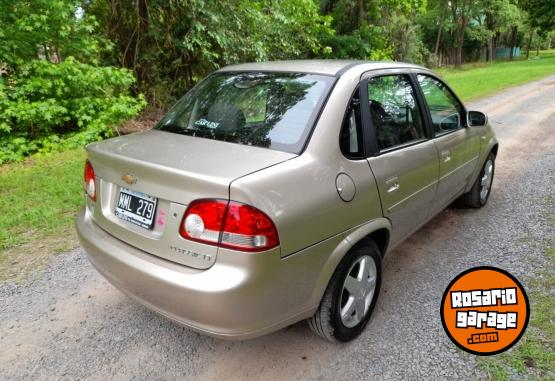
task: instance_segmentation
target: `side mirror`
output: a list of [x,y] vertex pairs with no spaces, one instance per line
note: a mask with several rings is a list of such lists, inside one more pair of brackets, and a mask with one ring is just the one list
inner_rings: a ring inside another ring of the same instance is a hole
[[488,120],[487,116],[483,113],[479,111],[469,111],[467,114],[467,122],[468,126],[475,127],[481,127],[486,125]]

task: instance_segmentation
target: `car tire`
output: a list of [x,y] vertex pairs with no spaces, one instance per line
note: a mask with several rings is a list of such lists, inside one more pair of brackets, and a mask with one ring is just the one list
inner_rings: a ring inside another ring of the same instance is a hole
[[491,152],[486,160],[481,170],[479,175],[470,191],[463,195],[460,200],[466,206],[474,208],[482,208],[487,202],[491,193],[491,188],[495,170],[495,155]]
[[354,247],[342,260],[335,271],[328,285],[317,311],[308,321],[310,328],[321,337],[332,342],[346,342],[355,338],[363,331],[369,320],[378,298],[382,277],[382,258],[380,250],[374,241],[366,239]]

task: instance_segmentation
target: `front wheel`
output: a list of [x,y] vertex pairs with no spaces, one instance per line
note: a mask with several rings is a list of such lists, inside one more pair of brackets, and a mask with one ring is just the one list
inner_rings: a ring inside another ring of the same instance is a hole
[[481,171],[479,176],[470,191],[461,197],[461,201],[467,206],[475,208],[480,208],[486,204],[491,192],[491,188],[495,170],[495,154],[490,153]]
[[314,316],[308,319],[309,326],[315,333],[328,340],[334,342],[338,341],[343,342],[350,341],[360,334],[367,324],[376,303],[380,289],[382,274],[382,264],[380,251],[375,243],[369,239],[356,247],[343,258],[332,277],[319,307]]

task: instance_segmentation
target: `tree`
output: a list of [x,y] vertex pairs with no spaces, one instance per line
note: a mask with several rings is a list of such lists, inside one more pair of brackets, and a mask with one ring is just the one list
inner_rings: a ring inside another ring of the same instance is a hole
[[98,66],[101,46],[110,46],[108,42],[93,33],[97,25],[95,17],[85,17],[79,1],[71,0],[36,0],[16,1],[0,0],[0,79],[0,163],[17,160],[35,152],[46,152],[68,147],[76,147],[115,134],[113,127],[134,116],[144,107],[143,98],[130,96],[129,89],[136,80],[129,71],[121,68]]
[[485,0],[479,5],[485,16],[485,24],[489,34],[487,42],[487,61],[493,61],[494,57],[494,51],[498,41],[501,31],[508,31],[509,35],[508,44],[510,48],[510,59],[513,59],[514,49],[517,45],[518,32],[521,27],[523,18],[522,11],[510,0]]
[[330,33],[329,18],[320,16],[313,0],[286,0],[277,2],[269,0],[236,0],[221,2],[198,0],[160,0],[144,1],[110,0],[106,2],[92,2],[87,11],[101,21],[106,37],[115,43],[116,49],[105,58],[132,70],[138,79],[139,90],[146,93],[151,104],[161,106],[168,104],[194,85],[197,80],[222,65],[244,61],[254,61],[303,57],[318,53],[321,48],[320,38]]
[[456,51],[455,58],[455,66],[461,66],[463,60],[462,56],[465,32],[472,14],[472,10],[473,0],[452,0],[447,3],[452,13],[452,19],[455,26],[454,32],[455,38],[454,37]]
[[528,12],[531,26],[538,29],[541,34],[546,34],[555,29],[555,0],[524,0],[522,3],[522,8]]
[[333,18],[332,26],[338,34],[326,40],[326,44],[333,48],[330,56],[334,58],[391,59],[420,63],[424,62],[429,53],[422,42],[420,26],[413,22],[420,13],[425,12],[426,0],[388,0],[380,2],[365,0],[322,0],[320,10]]
[[40,56],[52,61],[61,61],[67,56],[73,56],[82,61],[92,62],[97,58],[101,45],[106,45],[105,41],[99,41],[92,33],[98,24],[94,18],[79,18],[80,1],[74,0],[34,0],[24,1],[0,0],[0,61],[13,68]]

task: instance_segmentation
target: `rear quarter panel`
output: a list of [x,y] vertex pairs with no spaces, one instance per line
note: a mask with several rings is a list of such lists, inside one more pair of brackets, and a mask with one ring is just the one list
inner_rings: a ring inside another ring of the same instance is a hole
[[[366,160],[350,160],[344,157],[339,148],[339,135],[346,108],[360,76],[342,76],[336,84],[321,114],[308,145],[303,153],[297,157],[233,181],[230,187],[230,199],[251,204],[268,214],[276,225],[279,235],[282,257],[288,256],[303,249],[376,218],[382,218],[382,212],[375,181]],[[353,201],[345,202],[339,196],[335,181],[338,173],[346,173],[354,180],[356,191]]]

